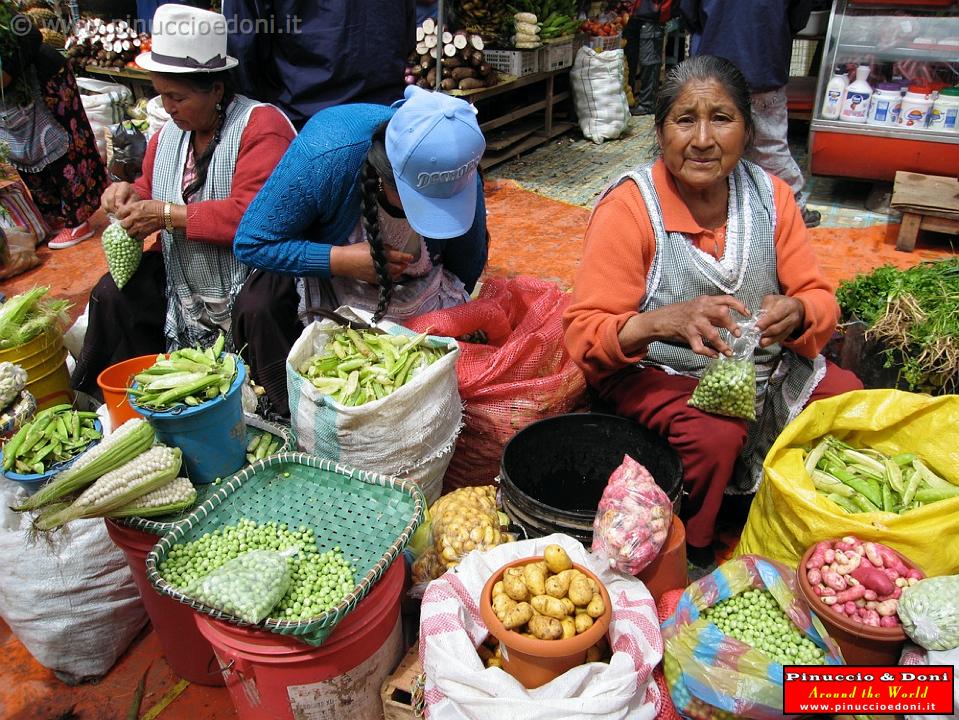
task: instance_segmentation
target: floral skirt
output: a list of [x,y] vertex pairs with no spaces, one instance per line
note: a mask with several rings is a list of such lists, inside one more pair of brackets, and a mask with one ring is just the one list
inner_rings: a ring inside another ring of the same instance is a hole
[[42,89],[45,102],[55,118],[68,132],[71,142],[66,154],[37,173],[20,173],[42,215],[51,228],[78,226],[92,215],[100,205],[100,197],[109,183],[105,166],[98,152],[94,135],[82,104],[78,86],[68,63],[47,81]]

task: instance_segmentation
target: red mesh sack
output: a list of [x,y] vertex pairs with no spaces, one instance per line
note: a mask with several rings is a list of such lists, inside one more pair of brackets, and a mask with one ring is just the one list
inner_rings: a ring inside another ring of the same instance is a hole
[[[422,315],[406,324],[415,331],[456,338],[461,341],[461,353],[457,366],[460,397],[465,404],[464,425],[444,481],[444,491],[468,485],[489,485],[498,474],[503,445],[518,431],[534,421],[573,410],[585,404],[586,381],[583,375],[565,350],[562,317],[570,298],[555,284],[529,277],[509,279],[492,278],[484,282],[478,298],[463,305]],[[483,342],[473,342],[481,333]]]
[[[654,671],[653,678],[659,688],[662,699],[661,706],[656,720],[680,720],[681,716],[677,712],[672,701],[669,688],[664,676],[661,662]],[[662,622],[673,614],[684,591],[680,589],[668,591],[662,595],[657,603],[657,618]]]

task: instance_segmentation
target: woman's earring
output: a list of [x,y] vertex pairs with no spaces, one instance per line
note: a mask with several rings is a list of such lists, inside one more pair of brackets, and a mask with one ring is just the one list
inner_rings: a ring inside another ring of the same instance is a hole
[[384,192],[384,186],[382,178],[378,178],[378,192],[381,194],[385,193]]
[[222,110],[222,104],[219,102],[217,102],[215,108],[217,112],[221,112]]

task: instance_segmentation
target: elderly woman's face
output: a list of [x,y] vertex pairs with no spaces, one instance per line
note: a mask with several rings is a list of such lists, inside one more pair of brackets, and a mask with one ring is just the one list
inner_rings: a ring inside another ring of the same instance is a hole
[[215,83],[211,91],[205,92],[195,89],[187,83],[156,74],[152,74],[154,88],[161,98],[164,109],[179,128],[187,132],[194,131],[204,132],[212,130],[216,126],[217,117],[216,104],[223,98],[223,87],[221,83]]
[[742,156],[747,142],[747,133],[744,119],[732,99],[717,81],[690,81],[684,87],[674,103],[658,133],[658,138],[665,164],[679,184],[691,190],[707,190],[724,181]]

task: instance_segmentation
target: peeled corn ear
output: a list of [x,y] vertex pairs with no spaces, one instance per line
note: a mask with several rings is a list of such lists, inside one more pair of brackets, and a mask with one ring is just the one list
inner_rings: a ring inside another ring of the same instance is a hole
[[69,508],[55,512],[46,512],[39,515],[34,522],[35,529],[42,531],[55,529],[74,519],[100,517],[129,504],[136,499],[168,483],[177,476],[181,465],[181,451],[177,448],[171,448],[161,445],[157,445],[119,468],[105,474],[95,483],[86,489]]
[[164,515],[185,510],[193,505],[197,497],[197,492],[190,480],[182,477],[178,477],[156,489],[107,514],[110,518],[137,517],[147,517]]
[[38,509],[86,487],[105,474],[123,465],[138,456],[152,446],[155,440],[155,434],[151,426],[144,419],[136,418],[127,421],[112,433],[77,458],[71,466],[57,475],[54,481],[45,486],[19,506],[13,509],[20,511]]

